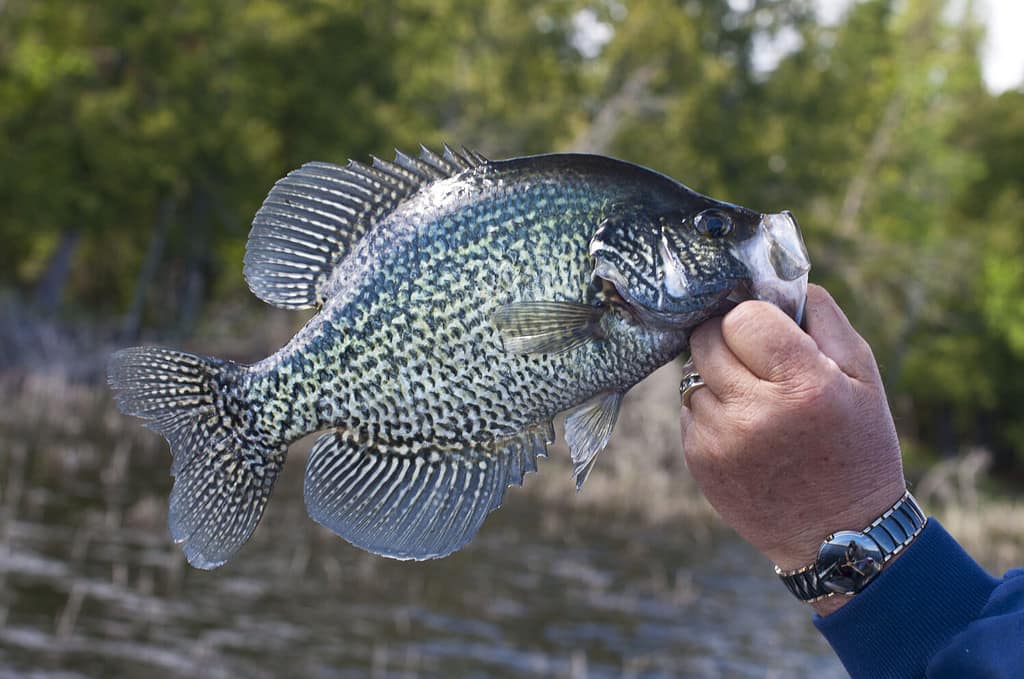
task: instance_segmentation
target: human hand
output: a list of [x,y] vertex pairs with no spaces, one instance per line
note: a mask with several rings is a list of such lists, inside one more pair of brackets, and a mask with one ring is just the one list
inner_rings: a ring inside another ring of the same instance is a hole
[[[731,527],[785,571],[812,563],[825,536],[843,529],[861,530],[896,502],[905,491],[899,444],[878,369],[868,344],[859,336],[824,287],[811,285],[808,290],[805,333],[777,307],[763,302],[744,302],[725,316],[703,323],[691,337],[692,361],[708,387],[695,390],[681,413],[683,444],[688,468],[711,504]],[[813,605],[823,616],[841,606],[848,598],[834,596]]]

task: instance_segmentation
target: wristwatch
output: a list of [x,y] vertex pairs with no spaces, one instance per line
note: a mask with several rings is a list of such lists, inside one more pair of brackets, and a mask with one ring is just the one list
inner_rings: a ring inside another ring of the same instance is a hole
[[860,592],[882,571],[886,563],[908,546],[923,530],[927,519],[915,499],[908,491],[890,508],[861,531],[841,531],[825,537],[814,562],[796,570],[784,571],[776,565],[775,572],[791,592],[800,600],[810,603],[836,595],[851,596]]

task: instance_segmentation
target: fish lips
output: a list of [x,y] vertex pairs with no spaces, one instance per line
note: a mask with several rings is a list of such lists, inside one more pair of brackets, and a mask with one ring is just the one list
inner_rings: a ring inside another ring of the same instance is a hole
[[750,278],[745,290],[737,290],[730,297],[730,301],[738,302],[751,298],[772,303],[779,307],[799,324],[803,321],[809,273],[811,265],[809,256],[796,220],[788,210],[780,213],[763,214],[753,236],[737,244],[734,248],[734,255],[747,267]]

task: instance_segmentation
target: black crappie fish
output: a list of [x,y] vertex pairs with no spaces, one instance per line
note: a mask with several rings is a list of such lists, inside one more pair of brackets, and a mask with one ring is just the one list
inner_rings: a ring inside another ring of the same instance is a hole
[[705,197],[652,170],[598,155],[558,154],[491,161],[474,152],[446,149],[442,157],[424,149],[418,159],[399,153],[394,162],[304,165],[275,184],[253,221],[243,271],[254,294],[277,307],[320,309],[286,346],[259,363],[248,366],[159,347],[125,349],[112,356],[108,377],[123,412],[140,417],[168,440],[173,455],[169,529],[194,567],[215,568],[231,557],[255,530],[291,442],[315,431],[326,430],[308,457],[304,498],[311,517],[358,547],[397,559],[424,559],[444,556],[467,544],[512,483],[519,485],[554,438],[552,420],[558,412],[580,405],[564,421],[579,488],[611,434],[623,395],[631,386],[685,350],[692,327],[750,297],[771,300],[800,320],[810,264],[796,223],[789,213],[763,214]]

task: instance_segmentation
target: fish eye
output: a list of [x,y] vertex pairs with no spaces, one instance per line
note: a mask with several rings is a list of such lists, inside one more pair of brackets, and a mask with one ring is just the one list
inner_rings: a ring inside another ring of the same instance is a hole
[[722,211],[715,209],[708,209],[698,214],[694,219],[694,224],[699,232],[712,238],[720,238],[729,234],[732,229],[732,221],[730,217]]

